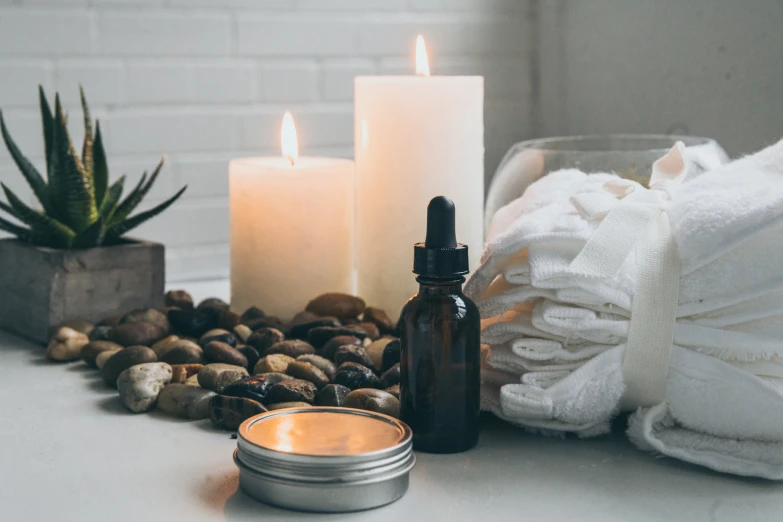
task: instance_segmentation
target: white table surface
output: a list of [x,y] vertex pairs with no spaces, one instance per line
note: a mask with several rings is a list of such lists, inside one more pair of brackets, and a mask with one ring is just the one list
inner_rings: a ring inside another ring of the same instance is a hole
[[[589,440],[555,439],[525,434],[492,418],[485,419],[480,444],[472,451],[457,455],[431,455],[419,453],[407,496],[392,505],[366,512],[344,515],[312,515],[276,509],[256,502],[237,489],[238,477],[230,455],[237,444],[227,432],[216,430],[208,420],[195,422],[173,419],[159,413],[133,414],[124,410],[115,390],[106,387],[97,372],[82,363],[56,364],[45,361],[42,348],[0,332],[0,522],[49,521],[176,521],[366,520],[371,521],[465,520],[596,521],[783,521],[783,484],[722,475],[669,459],[657,459],[634,448],[621,434]],[[213,293],[218,287],[203,287]]]

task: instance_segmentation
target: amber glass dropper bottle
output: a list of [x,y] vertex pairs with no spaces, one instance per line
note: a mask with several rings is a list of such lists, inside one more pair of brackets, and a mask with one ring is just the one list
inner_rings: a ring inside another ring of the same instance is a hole
[[425,452],[440,453],[455,453],[465,451],[475,446],[478,440],[480,404],[480,321],[478,307],[462,293],[462,285],[468,272],[468,246],[457,243],[455,232],[455,205],[450,199],[440,196],[431,200],[427,210],[427,233],[425,242],[414,245],[414,272],[420,285],[419,293],[411,298],[401,313],[401,418],[412,428],[414,449]]

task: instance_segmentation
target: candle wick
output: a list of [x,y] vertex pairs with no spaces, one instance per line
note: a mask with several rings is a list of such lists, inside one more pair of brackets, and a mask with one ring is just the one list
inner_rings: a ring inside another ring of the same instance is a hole
[[295,161],[293,157],[292,156],[288,156],[288,158],[290,162],[292,167],[295,166]]

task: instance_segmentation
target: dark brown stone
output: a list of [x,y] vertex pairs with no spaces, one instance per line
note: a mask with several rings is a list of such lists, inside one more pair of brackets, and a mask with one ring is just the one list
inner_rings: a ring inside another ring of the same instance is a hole
[[268,316],[260,318],[254,319],[244,323],[254,331],[263,328],[274,328],[280,330],[285,334],[288,331],[289,325],[284,321],[278,317],[272,316]]
[[229,309],[221,310],[218,320],[218,327],[228,330],[233,330],[234,327],[240,324],[241,320],[239,315],[233,312]]
[[124,370],[136,365],[145,363],[156,362],[157,358],[154,352],[149,348],[145,346],[131,346],[116,353],[110,357],[101,370],[101,374],[106,383],[116,388],[116,383],[119,376]]
[[254,306],[253,305],[241,314],[240,319],[240,323],[247,325],[249,321],[266,317],[266,314],[260,309]]
[[163,352],[159,359],[161,362],[165,362],[171,365],[188,364],[202,364],[206,361],[204,357],[203,351],[197,344],[190,342],[185,342]]
[[238,397],[229,397],[221,395],[216,395],[209,400],[209,415],[212,422],[217,426],[226,430],[236,430],[246,419],[267,411],[267,409],[260,403],[254,400]]
[[353,336],[362,339],[368,337],[367,332],[357,325],[349,325],[351,326],[329,327],[317,327],[308,331],[308,342],[312,345],[318,347],[322,347],[330,340],[335,337],[342,336]]
[[152,324],[158,327],[161,331],[163,336],[169,335],[170,329],[170,325],[166,314],[152,308],[141,308],[132,310],[124,315],[119,324],[130,324],[144,322]]
[[88,335],[90,341],[108,341],[111,336],[111,332],[113,331],[113,327],[109,326],[96,326]]
[[373,389],[358,389],[353,391],[345,397],[344,407],[353,408],[376,412],[394,417],[399,419],[400,405],[399,400],[389,393],[381,390]]
[[287,366],[286,373],[289,375],[298,379],[306,380],[315,384],[318,389],[322,388],[329,383],[329,377],[320,369],[311,363],[303,361],[294,361]]
[[269,390],[267,396],[267,402],[271,403],[300,401],[313,404],[317,390],[316,386],[312,383],[308,381],[300,379],[291,379],[285,380],[273,385]]
[[382,385],[384,388],[388,388],[392,386],[400,383],[401,376],[400,369],[400,365],[401,364],[397,363],[384,373],[381,378]]
[[336,317],[315,317],[315,319],[295,325],[292,324],[289,332],[289,336],[298,339],[307,340],[308,332],[314,328],[321,327],[338,327],[342,325]]
[[194,303],[191,295],[186,290],[170,290],[165,294],[164,301],[165,306],[170,307],[174,307],[186,310],[194,310]]
[[198,338],[208,331],[217,327],[217,317],[208,313],[192,310],[173,309],[168,312],[168,318],[173,332],[179,335],[189,337]]
[[211,297],[212,298],[207,298],[200,302],[196,308],[197,311],[203,311],[212,310],[216,312],[216,316],[221,311],[229,308],[229,304],[219,298]]
[[361,339],[352,335],[344,336],[335,336],[327,342],[322,348],[317,351],[317,354],[329,360],[333,361],[336,352],[338,348],[344,345],[354,345],[361,346],[363,343]]
[[165,337],[165,333],[157,326],[151,323],[143,322],[129,323],[121,324],[113,328],[110,340],[124,346],[150,346],[159,340]]
[[248,364],[247,358],[240,352],[228,344],[218,341],[211,341],[205,345],[203,349],[204,355],[208,363],[222,363],[240,366],[247,368]]
[[90,366],[96,368],[97,366],[95,360],[99,354],[105,351],[112,351],[121,350],[123,347],[119,344],[107,341],[92,341],[82,347],[80,351],[80,358]]
[[261,357],[266,356],[266,350],[273,345],[282,341],[285,339],[285,335],[279,330],[275,328],[269,328],[265,327],[254,331],[247,339],[246,344],[256,349]]
[[319,296],[308,303],[305,310],[321,316],[344,317],[351,317],[355,318],[361,315],[364,311],[366,306],[364,300],[358,297],[346,294],[338,293],[327,293]]
[[338,366],[345,362],[352,362],[360,364],[369,368],[373,368],[373,362],[364,347],[353,345],[344,345],[339,347],[335,353],[334,361]]
[[362,388],[380,388],[381,384],[378,378],[370,368],[354,362],[345,362],[339,366],[332,381],[335,384],[340,384],[354,390]]
[[401,344],[399,339],[394,339],[384,346],[382,357],[382,364],[381,371],[385,372],[393,366],[401,361]]
[[239,345],[236,349],[245,356],[248,362],[247,367],[248,371],[252,371],[255,367],[258,362],[261,358],[257,350],[251,346],[245,345]]
[[122,316],[118,315],[114,315],[105,318],[98,322],[96,326],[103,326],[112,327],[116,326],[120,323]]
[[234,334],[224,329],[213,329],[202,335],[198,342],[198,343],[203,349],[209,342],[218,341],[227,344],[232,347],[236,347],[237,343],[237,339]]
[[315,404],[319,406],[326,406],[339,407],[343,406],[345,397],[352,391],[348,388],[338,384],[328,384],[318,392],[315,398]]
[[295,358],[301,355],[310,354],[315,354],[315,349],[309,344],[300,340],[285,340],[277,343],[271,346],[266,350],[265,355],[278,354],[288,355],[290,357]]
[[384,390],[388,393],[389,393],[399,400],[400,396],[400,384],[396,384]]
[[269,390],[273,385],[283,381],[293,379],[291,376],[279,373],[265,373],[244,378],[231,384],[224,388],[222,395],[248,398],[263,403],[267,403],[266,398]]
[[363,317],[363,322],[368,322],[373,324],[378,327],[379,330],[382,335],[390,335],[394,332],[395,324],[388,315],[385,310],[375,307],[367,307],[364,312]]
[[360,328],[366,332],[368,338],[372,340],[376,340],[380,338],[380,332],[378,328],[375,324],[368,322],[361,322],[354,325],[359,328]]

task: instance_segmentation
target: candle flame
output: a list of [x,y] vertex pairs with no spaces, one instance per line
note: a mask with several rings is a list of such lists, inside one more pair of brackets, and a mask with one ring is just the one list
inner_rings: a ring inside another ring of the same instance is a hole
[[298,158],[298,141],[296,127],[291,113],[288,110],[284,115],[281,131],[282,153],[284,157],[288,158],[292,166],[295,165]]
[[430,76],[430,69],[428,61],[426,46],[422,35],[418,35],[416,41],[416,75],[426,77]]

